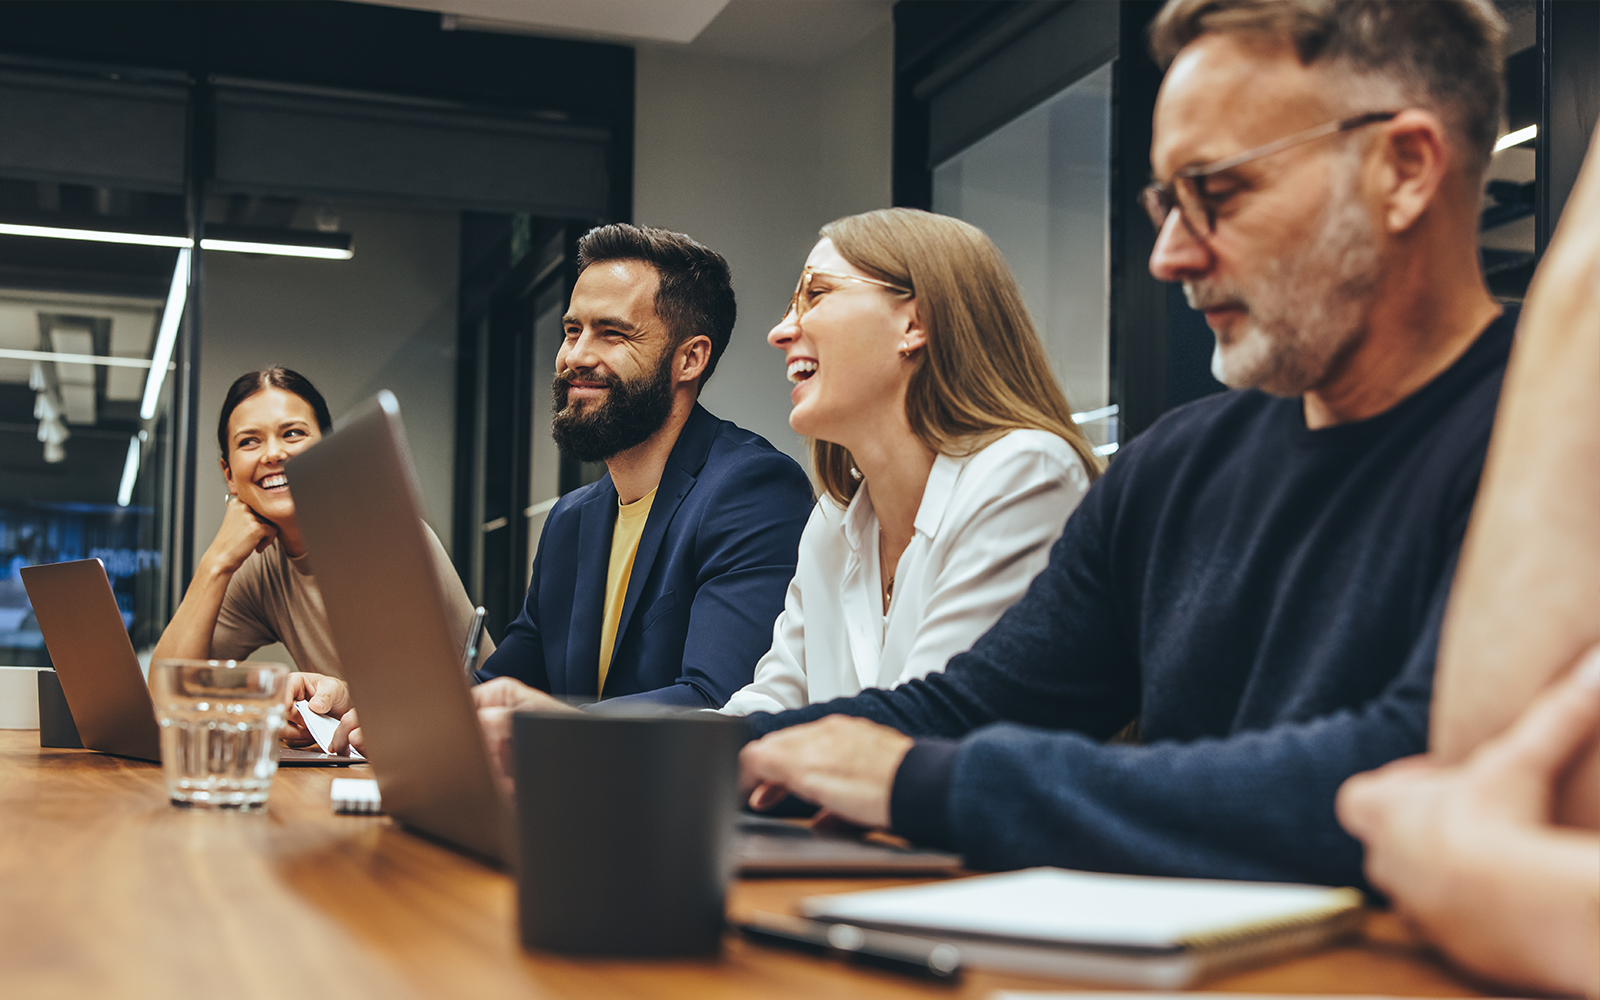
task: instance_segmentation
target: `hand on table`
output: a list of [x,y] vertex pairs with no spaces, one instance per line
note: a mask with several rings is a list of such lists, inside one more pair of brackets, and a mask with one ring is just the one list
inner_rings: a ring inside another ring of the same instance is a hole
[[[1396,909],[1465,966],[1486,974],[1551,988],[1571,988],[1572,980],[1541,975],[1566,962],[1585,967],[1596,949],[1582,923],[1596,924],[1593,896],[1600,885],[1600,840],[1593,832],[1553,826],[1554,792],[1563,771],[1600,731],[1600,646],[1589,650],[1569,674],[1543,692],[1507,730],[1483,743],[1458,765],[1442,766],[1426,755],[1406,758],[1348,780],[1338,792],[1339,821],[1366,846],[1365,869],[1372,884],[1387,894]],[[1600,974],[1591,974],[1585,989],[1600,990]],[[1570,893],[1574,920],[1563,910]],[[1561,941],[1576,933],[1579,943]]]
[[509,789],[514,777],[514,765],[511,751],[512,715],[519,710],[566,712],[580,711],[546,693],[510,677],[499,677],[474,687],[472,693],[489,754],[503,787]]
[[859,826],[887,829],[890,825],[890,795],[897,770],[915,740],[895,730],[860,718],[835,715],[817,721],[779,730],[747,745],[740,754],[740,789],[750,792],[749,805],[756,810],[770,809],[789,793],[822,808],[828,814]]

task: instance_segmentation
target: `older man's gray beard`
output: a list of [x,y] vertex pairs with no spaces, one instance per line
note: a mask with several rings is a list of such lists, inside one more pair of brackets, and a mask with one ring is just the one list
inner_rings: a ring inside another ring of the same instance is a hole
[[1376,232],[1366,208],[1345,184],[1329,201],[1319,233],[1282,256],[1266,261],[1248,285],[1225,288],[1185,283],[1184,292],[1192,308],[1235,302],[1246,309],[1244,329],[1236,341],[1226,346],[1218,339],[1211,362],[1215,379],[1232,388],[1256,388],[1278,396],[1297,396],[1321,384],[1360,342],[1365,333],[1371,295],[1378,281],[1379,259]]

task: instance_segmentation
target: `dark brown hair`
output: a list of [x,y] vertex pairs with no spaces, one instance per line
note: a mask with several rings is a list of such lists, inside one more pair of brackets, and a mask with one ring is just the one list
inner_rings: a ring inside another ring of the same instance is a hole
[[[915,209],[891,208],[845,217],[825,225],[820,232],[849,263],[870,275],[911,291],[928,344],[914,355],[916,366],[906,392],[906,414],[913,433],[936,454],[961,455],[974,453],[1010,430],[1032,428],[1056,434],[1074,448],[1092,481],[1104,466],[1073,419],[1067,400],[1057,382],[1017,285],[1001,252],[981,230],[960,220]],[[844,506],[860,485],[851,472],[855,460],[843,445],[812,439],[810,448],[814,467],[827,495]]]
[[729,267],[723,257],[688,236],[658,228],[619,223],[593,228],[578,240],[578,263],[580,272],[593,264],[613,260],[636,260],[653,266],[660,280],[654,301],[655,311],[667,328],[675,347],[696,336],[704,335],[711,341],[711,353],[698,383],[702,386],[708,381],[729,341],[736,319],[736,306]]
[[332,421],[325,399],[305,377],[294,371],[278,366],[271,366],[265,369],[244,374],[234,381],[225,395],[217,428],[217,439],[222,458],[226,462],[228,455],[228,423],[232,413],[243,401],[268,388],[276,388],[299,396],[311,406],[320,431],[325,434],[332,430]]
[[[1397,86],[1407,103],[1434,111],[1444,122],[1473,177],[1485,171],[1500,127],[1504,97],[1503,77],[1505,22],[1489,0],[1169,0],[1150,27],[1150,46],[1155,59],[1165,70],[1182,48],[1206,33],[1252,33],[1291,41],[1303,66],[1323,61],[1356,77],[1382,80]],[[1359,112],[1401,110],[1397,108],[1358,108]]]

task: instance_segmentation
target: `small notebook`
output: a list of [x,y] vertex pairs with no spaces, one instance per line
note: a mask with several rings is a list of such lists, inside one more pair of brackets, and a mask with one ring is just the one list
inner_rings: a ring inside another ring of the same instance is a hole
[[1286,884],[1141,877],[1040,868],[901,888],[808,898],[800,904],[808,917],[935,938],[958,946],[966,963],[974,967],[1149,988],[1184,988],[1215,974],[1309,950],[1355,929],[1361,917],[1362,896],[1355,889]]

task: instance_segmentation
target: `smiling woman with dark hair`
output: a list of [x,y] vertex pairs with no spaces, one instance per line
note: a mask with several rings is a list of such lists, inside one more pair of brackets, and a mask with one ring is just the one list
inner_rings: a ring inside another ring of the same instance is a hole
[[[305,377],[289,369],[273,367],[243,375],[230,386],[217,424],[221,471],[228,491],[222,526],[199,561],[184,598],[154,650],[155,658],[242,658],[270,643],[282,642],[300,670],[338,677],[342,671],[298,522],[285,468],[288,459],[313,446],[333,428],[326,401]],[[473,610],[444,550],[430,528],[429,533],[442,590],[450,597],[460,633],[464,636]]]

